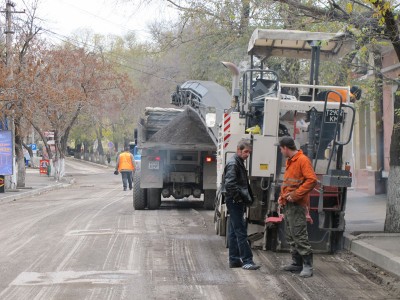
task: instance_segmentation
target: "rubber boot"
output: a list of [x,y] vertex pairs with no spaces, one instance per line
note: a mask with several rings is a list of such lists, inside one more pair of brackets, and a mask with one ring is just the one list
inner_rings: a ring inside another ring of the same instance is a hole
[[312,253],[307,255],[302,256],[303,260],[303,268],[300,274],[301,277],[307,278],[313,276],[313,255]]
[[283,267],[283,269],[284,271],[297,272],[302,270],[303,268],[303,259],[301,255],[296,251],[293,251],[292,254],[292,263]]

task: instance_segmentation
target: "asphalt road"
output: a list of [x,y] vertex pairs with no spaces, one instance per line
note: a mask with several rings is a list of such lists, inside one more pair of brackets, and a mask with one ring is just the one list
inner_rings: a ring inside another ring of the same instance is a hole
[[352,260],[357,259],[349,255],[315,255],[315,277],[302,280],[298,275],[280,271],[281,266],[289,260],[288,253],[274,253],[254,249],[254,260],[263,266],[258,272],[227,268],[227,251],[220,236],[214,235],[213,212],[201,209],[201,205],[194,206],[169,204],[154,211],[134,211],[132,204],[132,191],[123,192],[120,176],[113,175],[111,169],[69,161],[66,171],[77,179],[75,184],[68,188],[12,202],[0,204],[0,299],[219,299],[397,299],[396,295],[384,284],[371,281],[354,267]]

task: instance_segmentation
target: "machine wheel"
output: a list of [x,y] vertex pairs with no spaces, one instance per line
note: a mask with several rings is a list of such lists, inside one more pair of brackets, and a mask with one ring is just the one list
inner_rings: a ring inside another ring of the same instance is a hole
[[230,221],[230,217],[228,216],[227,215],[226,222],[226,229],[225,240],[224,238],[225,242],[225,247],[228,248],[229,248],[229,225],[228,225]]
[[[227,219],[225,216],[225,212],[222,204],[220,203],[223,201],[222,196],[219,192],[216,196],[217,197],[215,205],[215,212],[214,216],[215,228],[216,235],[223,236],[227,235],[226,234],[226,229]],[[222,209],[221,210],[221,211],[218,210]]]
[[204,203],[203,205],[205,209],[209,210],[213,210],[215,206],[216,190],[212,189],[213,190],[205,190],[204,193]]
[[160,207],[161,203],[161,189],[156,188],[152,188],[147,190],[147,199],[148,209],[153,210],[157,209]]
[[277,244],[278,232],[277,225],[272,225],[270,226],[266,226],[264,234],[264,239],[266,243],[265,245],[265,249],[268,250],[275,252],[277,251]]
[[145,209],[147,205],[146,196],[146,190],[140,188],[140,170],[136,170],[133,177],[134,188],[133,195],[133,206],[135,210],[141,210]]
[[219,219],[217,225],[218,223],[218,235],[221,236],[226,236],[227,234],[227,220],[228,222],[227,218],[223,217],[224,218]]
[[219,235],[220,226],[221,220],[219,219],[214,223],[215,227],[215,231],[216,235]]

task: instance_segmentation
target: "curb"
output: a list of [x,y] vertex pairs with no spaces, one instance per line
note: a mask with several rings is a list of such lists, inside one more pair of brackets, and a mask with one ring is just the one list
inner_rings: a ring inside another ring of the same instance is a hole
[[366,260],[395,275],[400,276],[400,255],[392,253],[383,249],[377,247],[367,242],[369,238],[370,239],[376,239],[383,238],[387,239],[400,238],[400,234],[391,234],[381,232],[383,233],[365,233],[355,236],[351,234],[345,233],[344,236],[344,249],[345,249],[362,258]]
[[58,183],[53,185],[47,186],[42,187],[18,193],[12,194],[8,196],[1,197],[0,199],[0,203],[6,203],[15,201],[24,198],[32,196],[39,195],[46,192],[59,189],[66,188],[70,186],[76,181],[73,177],[69,182],[70,183]]
[[99,163],[88,161],[86,160],[73,157],[71,157],[72,160],[81,162],[100,167],[107,168],[115,168],[115,164],[113,167],[112,164],[108,165],[104,165]]

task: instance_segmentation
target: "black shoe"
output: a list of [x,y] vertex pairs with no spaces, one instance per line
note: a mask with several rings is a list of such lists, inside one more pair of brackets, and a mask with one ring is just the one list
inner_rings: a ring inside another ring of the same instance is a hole
[[300,272],[303,268],[303,259],[301,255],[296,251],[298,250],[293,250],[292,253],[292,263],[285,266],[283,268],[284,271],[296,272]]
[[132,190],[132,187],[130,187],[129,190]]
[[240,262],[230,262],[229,264],[229,268],[241,268],[243,266],[242,262],[238,261]]
[[123,188],[123,191],[126,191],[127,189],[128,188]]

